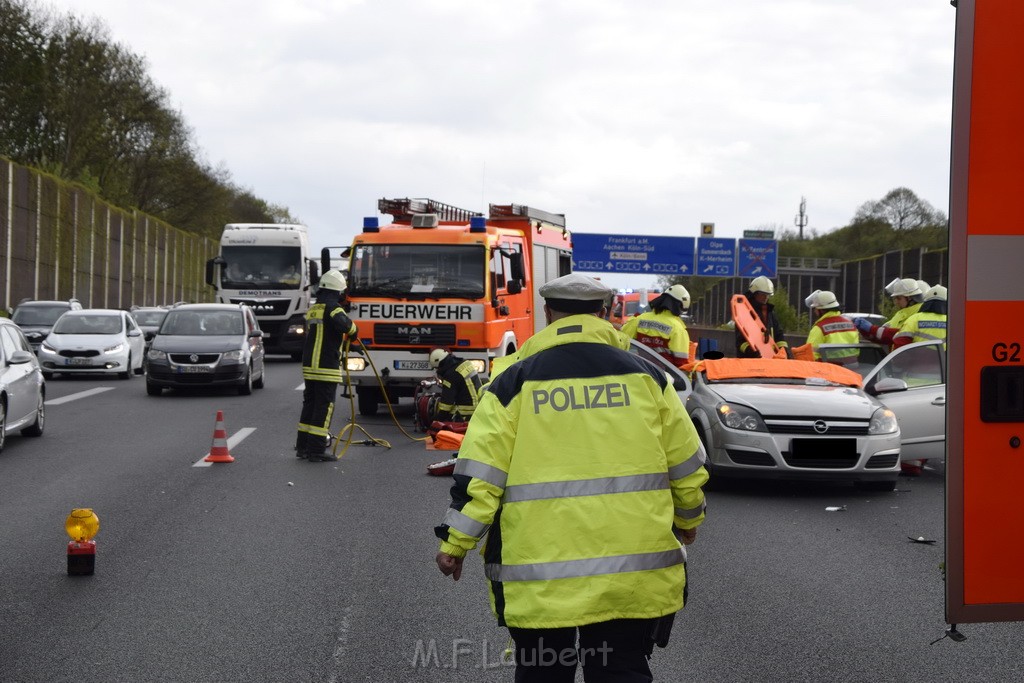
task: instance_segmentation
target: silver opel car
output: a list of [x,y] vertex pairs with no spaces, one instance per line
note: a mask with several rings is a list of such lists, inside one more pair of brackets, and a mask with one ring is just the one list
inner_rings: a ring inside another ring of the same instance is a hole
[[700,362],[693,372],[693,389],[686,407],[706,448],[712,477],[760,478],[851,482],[867,490],[893,491],[900,471],[900,428],[895,413],[862,389],[863,379],[857,372],[828,363],[803,361],[724,358]]

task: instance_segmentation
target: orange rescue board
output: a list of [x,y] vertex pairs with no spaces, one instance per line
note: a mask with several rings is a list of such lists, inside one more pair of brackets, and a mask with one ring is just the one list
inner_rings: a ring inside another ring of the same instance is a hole
[[762,358],[768,359],[776,357],[780,350],[773,340],[764,324],[745,296],[741,294],[732,296],[731,303],[732,316],[737,329],[741,332],[751,346],[759,353]]

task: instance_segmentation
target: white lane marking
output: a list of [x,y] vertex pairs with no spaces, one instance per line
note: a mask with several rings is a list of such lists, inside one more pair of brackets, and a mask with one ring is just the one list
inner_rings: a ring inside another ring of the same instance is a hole
[[[256,430],[256,428],[243,428],[227,439],[227,445],[229,450],[234,447],[246,438]],[[205,458],[210,454],[208,453],[198,461],[192,464],[193,467],[208,467],[215,463],[205,461]]]
[[101,393],[115,389],[113,387],[99,387],[58,398],[46,400],[45,404],[49,406],[58,405]]

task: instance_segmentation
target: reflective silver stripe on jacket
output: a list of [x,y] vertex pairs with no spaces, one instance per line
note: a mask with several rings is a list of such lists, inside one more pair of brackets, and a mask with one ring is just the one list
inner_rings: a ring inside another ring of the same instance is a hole
[[651,474],[539,483],[535,484],[512,485],[506,488],[503,498],[504,504],[542,499],[561,498],[668,489],[669,485],[668,474],[663,472]]
[[685,519],[694,519],[700,516],[705,511],[706,505],[706,501],[702,501],[698,507],[690,509],[674,508],[674,512],[676,516]]
[[462,458],[458,458],[452,475],[463,475],[482,480],[504,490],[507,479],[507,473],[495,467],[470,459]]
[[488,525],[482,523],[475,520],[461,512],[453,508],[449,508],[446,513],[443,522],[451,528],[475,539],[481,538],[487,530]]
[[705,458],[702,449],[698,449],[690,458],[678,464],[671,467],[668,472],[670,480],[676,480],[681,479],[694,473],[704,464]]
[[485,576],[491,581],[531,581],[560,579],[662,569],[681,564],[685,561],[685,555],[681,547],[658,552],[520,565],[485,564]]

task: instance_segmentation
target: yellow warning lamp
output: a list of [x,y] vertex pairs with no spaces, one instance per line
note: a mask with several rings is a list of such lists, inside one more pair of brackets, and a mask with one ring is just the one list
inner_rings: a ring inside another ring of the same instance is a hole
[[92,509],[85,508],[73,509],[65,523],[66,532],[71,539],[67,549],[67,574],[72,575],[91,575],[94,571],[95,561],[96,543],[93,539],[99,530],[99,519]]
[[67,518],[65,524],[66,531],[71,540],[80,542],[92,540],[98,532],[99,528],[99,519],[92,509],[83,508],[73,510]]

